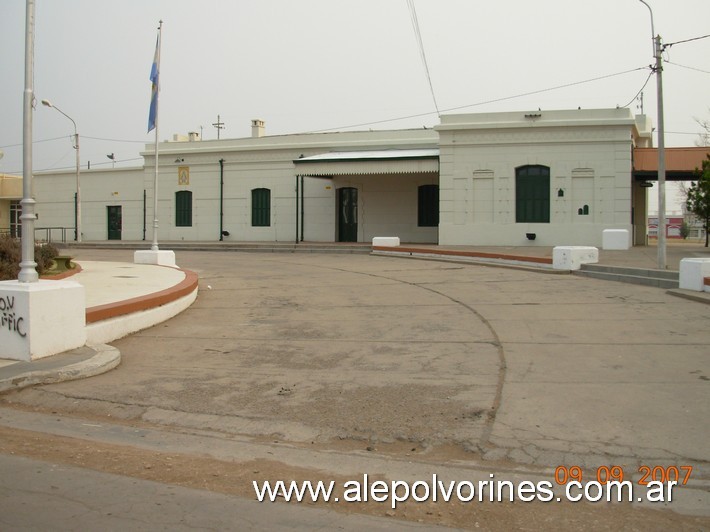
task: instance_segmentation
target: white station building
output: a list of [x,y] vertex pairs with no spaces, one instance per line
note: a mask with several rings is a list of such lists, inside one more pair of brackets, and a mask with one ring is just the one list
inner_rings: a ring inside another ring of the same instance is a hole
[[[574,245],[601,246],[603,229],[627,229],[630,244],[645,244],[647,215],[645,182],[634,178],[633,164],[634,150],[653,146],[651,121],[624,108],[444,115],[434,129],[318,133],[266,136],[262,120],[253,120],[251,138],[202,141],[196,133],[159,144],[158,216],[160,242],[187,241],[371,242],[375,236],[396,236],[404,243],[437,243],[441,245],[551,246]],[[151,242],[154,198],[155,147],[150,143],[143,152],[144,166],[132,168],[81,170],[82,240],[87,241],[123,240]],[[76,182],[74,170],[35,174],[34,184],[39,228],[63,228],[67,240],[74,239]],[[51,229],[55,241],[62,229]]]

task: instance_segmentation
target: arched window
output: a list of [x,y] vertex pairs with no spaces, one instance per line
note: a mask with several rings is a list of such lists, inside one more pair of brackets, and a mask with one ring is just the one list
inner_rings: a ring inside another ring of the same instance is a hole
[[427,185],[422,185],[418,187],[418,227],[436,227],[439,223],[439,186],[435,184],[429,184]]
[[192,192],[190,191],[182,190],[175,193],[175,225],[178,227],[192,227]]
[[521,166],[516,169],[516,223],[549,223],[550,219],[550,171],[549,167],[538,165]]
[[252,189],[252,226],[257,227],[267,227],[271,225],[270,208],[270,190],[265,188]]

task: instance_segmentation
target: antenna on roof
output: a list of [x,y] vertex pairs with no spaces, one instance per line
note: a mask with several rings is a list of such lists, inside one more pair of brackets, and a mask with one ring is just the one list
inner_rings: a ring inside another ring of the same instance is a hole
[[220,116],[218,113],[217,122],[212,124],[217,130],[217,138],[219,141],[220,137],[220,130],[225,128],[225,124],[220,120]]

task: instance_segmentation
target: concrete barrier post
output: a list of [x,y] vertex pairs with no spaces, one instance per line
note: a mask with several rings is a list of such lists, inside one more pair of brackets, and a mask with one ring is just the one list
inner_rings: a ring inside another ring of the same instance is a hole
[[177,268],[175,254],[173,250],[138,250],[134,252],[134,264],[149,264],[173,267]]
[[593,263],[598,263],[598,248],[589,246],[557,246],[553,248],[553,269],[560,270],[579,270],[582,264]]
[[0,281],[0,358],[28,361],[49,356],[80,347],[86,343],[85,315],[86,310],[85,291],[83,286],[73,281],[62,280],[58,281],[40,280],[31,284],[17,281]]
[[705,277],[710,277],[710,258],[683,258],[680,263],[679,280],[679,288],[696,291],[704,291],[705,287],[704,280]]
[[396,247],[400,246],[400,241],[399,237],[374,237],[372,241],[372,247]]

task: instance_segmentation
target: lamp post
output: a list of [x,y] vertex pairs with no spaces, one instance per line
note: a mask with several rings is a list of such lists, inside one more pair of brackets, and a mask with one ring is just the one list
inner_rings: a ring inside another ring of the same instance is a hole
[[26,0],[25,56],[25,87],[23,93],[23,192],[21,222],[21,254],[20,271],[18,275],[18,283],[31,283],[38,282],[39,278],[36,268],[37,264],[34,260],[34,244],[35,201],[32,197],[32,125],[34,90],[34,78],[33,74],[34,54],[35,7],[34,0]]
[[43,99],[42,104],[48,107],[53,108],[70,120],[73,124],[75,133],[74,132],[75,143],[73,147],[76,151],[76,212],[75,235],[75,242],[82,242],[81,229],[81,201],[80,178],[80,155],[79,136],[76,123],[72,118],[57,107],[53,105],[50,101]]
[[666,206],[665,189],[666,177],[663,98],[662,77],[663,66],[662,65],[662,48],[660,35],[655,34],[653,15],[650,5],[644,0],[638,0],[648,8],[651,18],[651,28],[654,52],[654,56],[656,63],[654,68],[657,78],[657,95],[658,149],[658,234],[657,247],[658,269],[666,270],[666,217],[665,210]]

